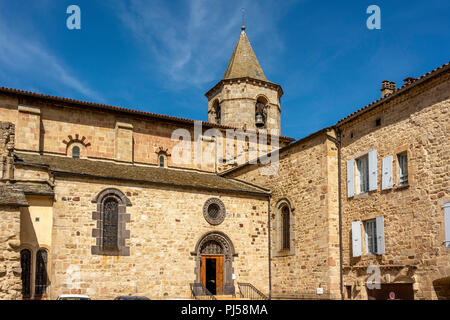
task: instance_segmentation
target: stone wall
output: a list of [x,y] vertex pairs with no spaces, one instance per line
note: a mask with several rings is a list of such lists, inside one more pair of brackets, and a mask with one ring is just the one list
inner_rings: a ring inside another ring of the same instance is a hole
[[[16,149],[20,151],[42,152],[48,154],[72,156],[72,146],[79,146],[81,153],[81,158],[102,159],[143,164],[158,165],[158,156],[162,150],[167,157],[168,167],[187,168],[212,172],[220,170],[220,165],[215,166],[215,143],[205,140],[200,143],[203,157],[195,157],[193,153],[197,150],[194,145],[195,132],[192,124],[187,123],[152,119],[116,112],[91,108],[84,108],[73,105],[32,99],[23,97],[19,105],[18,100],[6,95],[0,95],[0,120],[11,120],[16,126]],[[223,158],[228,160],[236,158],[240,154],[248,155],[248,149],[258,149],[258,142],[247,138],[243,148],[239,148],[238,143],[233,139],[227,139],[225,129],[217,128],[224,138],[222,143],[223,147],[230,145],[229,149],[223,152]],[[172,133],[178,129],[183,129],[189,133],[190,139],[187,143],[188,148],[184,148],[188,158],[187,163],[178,163],[174,160],[176,155],[175,148],[180,143],[171,139]],[[198,134],[204,134],[210,127],[203,126],[202,131]],[[284,145],[287,141],[281,140],[279,144]]]
[[[352,288],[353,299],[367,299],[365,284],[368,275],[366,271],[368,265],[377,265],[381,267],[382,283],[413,283],[416,299],[438,299],[433,282],[442,279],[450,285],[450,249],[444,247],[444,213],[443,204],[450,201],[449,181],[450,177],[449,162],[450,139],[449,135],[450,97],[450,88],[449,73],[439,78],[418,86],[407,93],[394,98],[384,105],[362,115],[342,126],[342,171],[343,245],[344,279],[345,285]],[[380,216],[384,216],[385,244],[385,255],[365,255],[356,259],[352,257],[351,233],[353,221],[365,221]],[[377,190],[347,198],[346,161],[353,159],[371,150],[377,150]],[[394,186],[388,190],[381,190],[382,158],[391,155],[394,159],[393,170]],[[397,154],[406,151],[408,155],[408,186],[399,186],[399,178]],[[381,119],[381,125],[376,125],[376,119]]]
[[223,85],[217,88],[208,98],[208,118],[209,122],[216,122],[216,114],[214,108],[214,104],[217,100],[221,107],[221,124],[239,128],[256,129],[255,122],[255,105],[258,98],[262,97],[268,102],[267,119],[265,128],[269,131],[273,129],[278,130],[280,135],[280,116],[281,110],[279,93],[276,87],[269,86],[265,83],[255,80],[245,79],[247,80],[226,80]]
[[20,213],[19,208],[12,208],[0,207],[0,300],[19,299],[21,298],[22,283],[21,280],[20,249]]
[[[272,271],[273,297],[282,298],[298,298],[319,299],[324,298],[339,299],[339,245],[337,171],[337,148],[334,142],[328,138],[327,134],[333,138],[333,131],[316,134],[282,150],[280,154],[279,169],[277,173],[272,175],[263,175],[261,170],[265,167],[255,165],[243,167],[232,172],[230,176],[252,183],[270,188],[272,193],[271,204],[271,225]],[[288,254],[277,252],[279,237],[279,229],[275,225],[278,212],[277,205],[283,199],[287,200],[293,209],[294,225],[291,237],[294,249]],[[323,288],[323,295],[317,295],[317,288]]]
[[[51,285],[49,289],[49,298],[56,298],[59,294],[72,293],[87,294],[95,299],[110,299],[120,295],[144,295],[154,299],[177,298],[186,298],[190,296],[189,284],[197,280],[194,271],[196,265],[195,258],[192,254],[197,243],[207,231],[222,231],[232,240],[237,256],[234,257],[233,266],[236,277],[235,286],[237,291],[237,282],[250,282],[267,295],[268,291],[268,268],[267,199],[211,192],[191,191],[184,189],[157,187],[149,185],[76,178],[61,178],[57,177],[55,191],[57,198],[54,204],[54,214],[51,255],[49,261],[49,273],[51,277]],[[131,217],[125,228],[130,231],[130,238],[125,240],[130,252],[129,256],[108,256],[91,254],[91,247],[97,244],[92,232],[97,226],[92,213],[97,210],[97,205],[91,201],[101,190],[112,187],[121,190],[132,203],[125,210]],[[227,215],[224,222],[216,227],[211,225],[203,218],[203,205],[210,197],[216,197],[222,200],[226,208]]]

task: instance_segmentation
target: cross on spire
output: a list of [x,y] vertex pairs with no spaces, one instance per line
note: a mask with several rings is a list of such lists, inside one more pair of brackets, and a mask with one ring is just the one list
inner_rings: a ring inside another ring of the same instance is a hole
[[241,9],[242,13],[242,24],[241,28],[243,32],[245,29],[245,8],[243,8]]

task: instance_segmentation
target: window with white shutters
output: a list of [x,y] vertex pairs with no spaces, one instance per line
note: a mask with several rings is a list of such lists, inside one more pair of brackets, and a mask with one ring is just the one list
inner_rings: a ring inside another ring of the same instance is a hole
[[366,248],[367,254],[377,254],[377,239],[376,220],[374,219],[372,220],[365,221],[365,226],[366,244]]
[[382,190],[392,189],[393,185],[393,178],[392,173],[393,161],[393,157],[392,155],[390,156],[384,157],[382,161]]
[[359,193],[365,193],[369,191],[369,175],[368,160],[368,156],[366,155],[356,160],[357,167],[359,179],[358,181],[359,183]]
[[399,185],[407,185],[408,183],[408,163],[407,152],[405,152],[398,155],[399,173]]

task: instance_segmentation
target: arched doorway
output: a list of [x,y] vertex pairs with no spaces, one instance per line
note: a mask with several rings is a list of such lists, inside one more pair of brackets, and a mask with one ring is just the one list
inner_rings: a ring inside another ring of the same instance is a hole
[[233,275],[234,271],[232,265],[233,259],[236,255],[232,242],[224,233],[215,231],[213,232],[209,232],[202,236],[198,242],[193,253],[196,258],[196,266],[195,270],[196,276],[196,283],[200,283],[205,287],[213,294],[222,295],[235,294],[234,282]]

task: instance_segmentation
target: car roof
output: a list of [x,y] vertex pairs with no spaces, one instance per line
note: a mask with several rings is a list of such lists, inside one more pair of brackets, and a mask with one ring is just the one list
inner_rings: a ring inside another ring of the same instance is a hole
[[59,295],[58,298],[64,298],[73,297],[86,298],[90,298],[90,297],[86,295],[76,294],[61,294],[63,295]]

